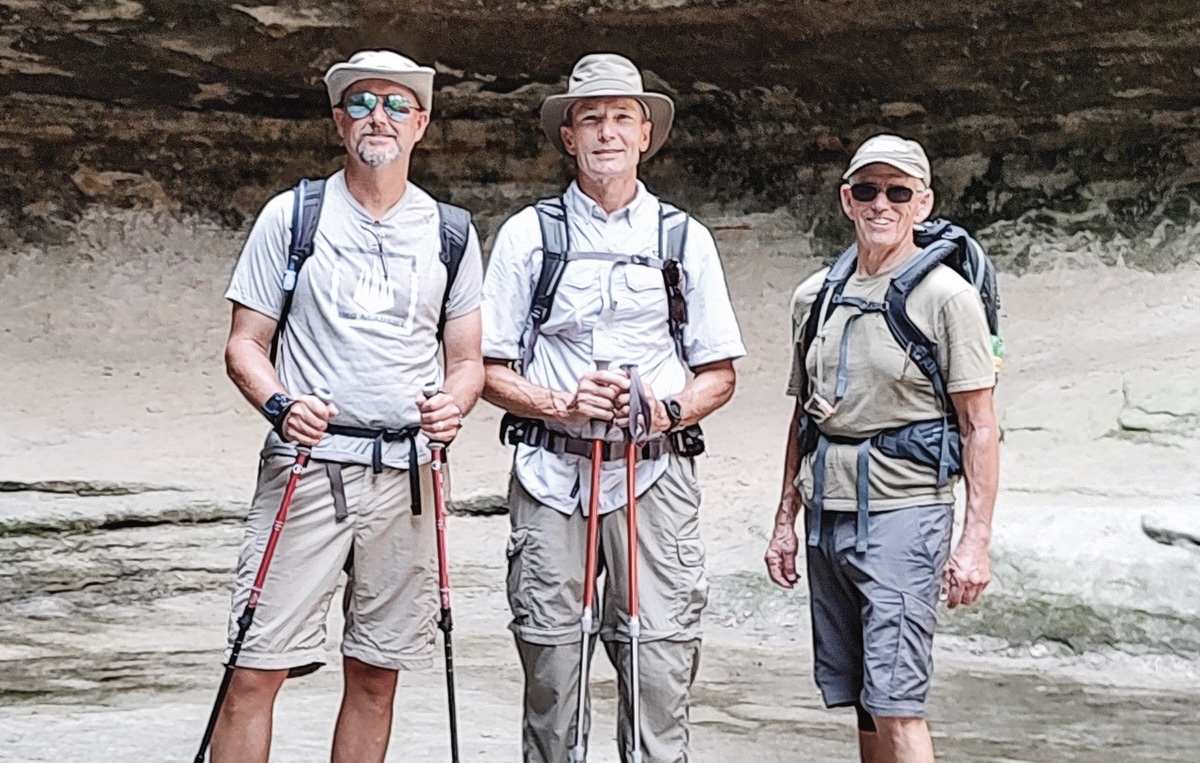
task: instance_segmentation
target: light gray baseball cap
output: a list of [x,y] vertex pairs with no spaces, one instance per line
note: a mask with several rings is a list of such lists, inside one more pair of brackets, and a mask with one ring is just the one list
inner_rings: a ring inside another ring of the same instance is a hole
[[560,152],[566,153],[562,140],[560,129],[565,123],[569,107],[579,99],[599,97],[631,97],[641,102],[652,125],[650,142],[646,151],[641,154],[641,161],[646,160],[658,151],[666,141],[672,125],[674,114],[674,104],[670,97],[660,93],[645,91],[641,74],[633,62],[621,55],[610,53],[595,53],[584,56],[576,63],[569,80],[567,93],[552,95],[546,98],[541,107],[540,118],[543,131]]
[[849,167],[842,177],[847,180],[855,173],[870,164],[879,163],[889,165],[911,176],[922,180],[927,187],[931,185],[932,177],[930,162],[922,146],[916,141],[889,134],[880,134],[867,139],[858,149],[851,160]]
[[335,64],[329,68],[324,77],[331,105],[336,106],[341,103],[344,93],[354,82],[365,79],[381,79],[391,81],[408,88],[416,95],[420,107],[428,111],[432,108],[434,68],[419,65],[405,56],[390,50],[367,50],[354,53],[348,61]]

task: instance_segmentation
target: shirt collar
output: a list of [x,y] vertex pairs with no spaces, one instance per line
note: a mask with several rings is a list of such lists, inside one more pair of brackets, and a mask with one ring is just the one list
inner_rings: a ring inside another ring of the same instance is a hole
[[572,181],[564,195],[564,200],[570,214],[579,215],[587,219],[593,219],[601,221],[622,221],[631,228],[649,213],[657,215],[655,200],[639,179],[634,198],[628,205],[609,214],[595,201],[581,191],[576,181]]

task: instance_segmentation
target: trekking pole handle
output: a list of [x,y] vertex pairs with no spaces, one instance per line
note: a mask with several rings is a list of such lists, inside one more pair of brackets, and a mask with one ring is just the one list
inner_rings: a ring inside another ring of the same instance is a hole
[[[333,395],[330,389],[324,386],[315,386],[311,393],[315,397],[323,403],[327,405],[333,402]],[[305,462],[307,462],[307,454],[311,453],[312,448],[307,446],[297,445],[298,452],[306,455]]]
[[[430,399],[442,391],[438,385],[434,384],[429,384],[422,388],[422,394],[426,400]],[[440,450],[445,448],[445,444],[431,439],[428,445],[431,451],[436,450]]]

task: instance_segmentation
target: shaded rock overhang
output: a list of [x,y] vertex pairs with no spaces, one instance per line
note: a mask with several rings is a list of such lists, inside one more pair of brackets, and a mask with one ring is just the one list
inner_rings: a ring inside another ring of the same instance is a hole
[[747,210],[785,207],[827,221],[837,218],[831,199],[841,167],[857,142],[878,131],[895,131],[924,141],[933,157],[942,210],[972,225],[1013,218],[1038,205],[1068,211],[1103,202],[1118,225],[1150,229],[1159,219],[1190,212],[1200,176],[1200,4],[1186,0],[892,0],[716,0],[349,2],[296,0],[269,5],[202,0],[0,0],[0,211],[23,232],[48,214],[70,217],[91,199],[123,204],[165,204],[241,223],[270,195],[301,177],[335,170],[342,154],[320,78],[326,67],[359,48],[392,47],[439,68],[435,121],[413,167],[416,179],[434,192],[494,216],[561,186],[570,173],[537,128],[536,111],[544,95],[561,90],[573,61],[590,50],[610,50],[630,55],[647,73],[647,82],[675,97],[679,116],[670,142],[643,172],[651,186],[685,205],[713,201]]

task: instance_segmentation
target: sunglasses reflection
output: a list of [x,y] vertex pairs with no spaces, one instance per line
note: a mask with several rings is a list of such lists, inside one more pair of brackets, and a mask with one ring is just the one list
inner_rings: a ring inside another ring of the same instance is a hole
[[378,95],[369,91],[362,91],[346,97],[341,106],[352,119],[362,119],[373,113],[378,105],[382,103],[385,114],[394,121],[400,122],[406,120],[413,112],[421,110],[402,94]]

